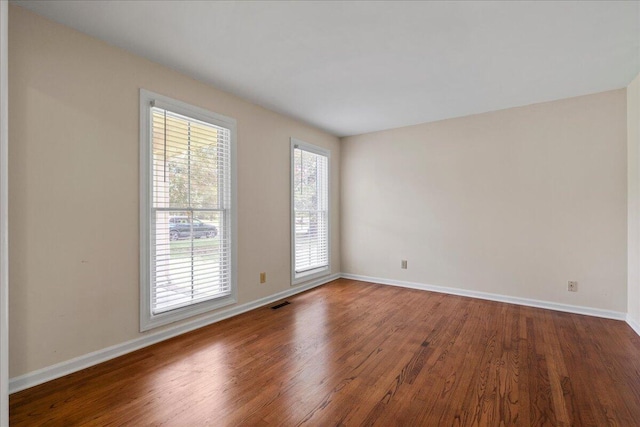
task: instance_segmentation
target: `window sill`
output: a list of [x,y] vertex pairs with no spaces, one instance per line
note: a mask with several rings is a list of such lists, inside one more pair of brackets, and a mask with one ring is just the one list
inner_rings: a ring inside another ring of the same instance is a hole
[[141,319],[141,323],[140,332],[148,331],[157,327],[165,325],[182,320],[186,319],[236,303],[237,299],[233,293],[227,296],[218,298],[211,300],[165,312],[154,315],[148,314],[145,318]]
[[294,273],[292,280],[292,286],[298,285],[309,281],[315,279],[322,277],[329,276],[330,274],[330,268],[331,267],[327,266],[301,273]]

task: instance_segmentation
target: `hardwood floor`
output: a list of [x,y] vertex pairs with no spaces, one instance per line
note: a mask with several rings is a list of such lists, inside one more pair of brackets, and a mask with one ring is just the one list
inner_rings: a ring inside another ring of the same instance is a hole
[[288,299],[292,303],[277,310],[264,307],[65,377],[10,396],[10,425],[75,425],[256,426],[271,425],[490,426],[515,425],[640,426],[640,338],[623,322],[342,279]]

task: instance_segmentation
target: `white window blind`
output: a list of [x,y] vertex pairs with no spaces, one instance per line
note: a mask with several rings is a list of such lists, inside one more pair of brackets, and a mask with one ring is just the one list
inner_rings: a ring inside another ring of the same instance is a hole
[[322,149],[299,142],[293,142],[292,192],[293,214],[294,279],[306,276],[315,272],[327,270],[329,265],[329,161],[328,152]]
[[148,279],[145,288],[147,319],[167,317],[171,321],[178,320],[173,314],[180,311],[190,316],[189,308],[209,301],[229,299],[233,291],[232,234],[232,187],[231,183],[232,129],[195,118],[174,110],[171,106],[151,101],[148,107],[149,129],[147,158],[149,162],[148,173],[147,213],[148,217],[147,251]]

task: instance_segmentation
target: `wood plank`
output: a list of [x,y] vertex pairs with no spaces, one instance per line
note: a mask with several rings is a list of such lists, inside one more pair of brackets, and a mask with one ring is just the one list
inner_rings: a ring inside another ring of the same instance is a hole
[[10,422],[12,426],[55,425],[131,425],[197,426],[202,425],[382,425],[513,426],[548,425],[635,425],[640,416],[640,338],[623,322],[454,296],[342,279],[287,299],[292,303],[276,311],[263,307],[10,396]]

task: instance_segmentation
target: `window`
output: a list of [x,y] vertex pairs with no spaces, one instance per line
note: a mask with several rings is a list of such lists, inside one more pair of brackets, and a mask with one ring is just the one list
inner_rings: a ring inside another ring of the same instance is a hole
[[141,109],[141,321],[141,330],[146,330],[236,302],[235,271],[235,193],[234,170],[235,146],[235,120],[222,116],[143,90],[140,95]]
[[292,244],[293,284],[298,283],[328,274],[330,270],[329,239],[329,151],[292,138],[291,143],[292,167],[291,176],[292,188]]

